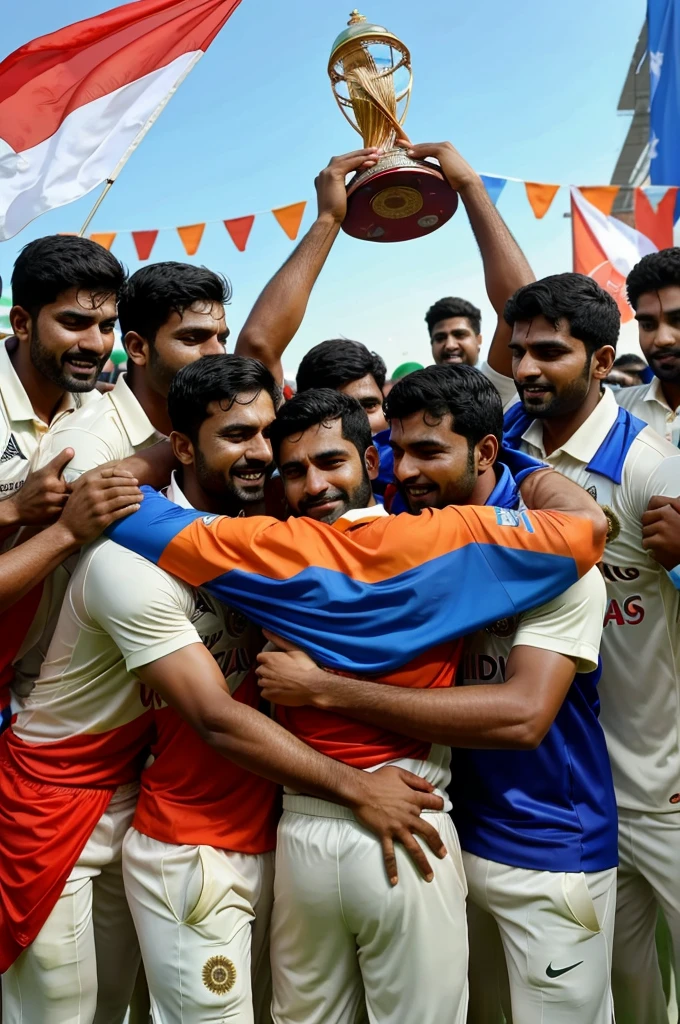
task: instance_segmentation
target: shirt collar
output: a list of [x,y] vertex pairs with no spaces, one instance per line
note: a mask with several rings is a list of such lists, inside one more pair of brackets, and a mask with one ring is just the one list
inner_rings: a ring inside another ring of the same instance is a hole
[[386,516],[389,514],[381,503],[369,507],[358,509],[350,509],[333,524],[334,528],[344,531],[353,527],[360,522],[367,522],[377,518]]
[[[609,388],[605,388],[598,404],[588,418],[562,446],[551,454],[556,455],[562,452],[580,462],[587,464],[592,460],[616,421],[619,408],[613,392]],[[545,450],[543,440],[543,421],[535,419],[521,437],[545,456]]]
[[669,404],[663,392],[661,380],[655,376],[653,380],[648,386],[642,401],[649,402],[655,402],[661,405],[666,411],[677,412]]
[[116,409],[132,446],[137,447],[143,444],[158,433],[129,387],[123,374],[117,379],[114,389],[107,395]]
[[170,501],[185,509],[193,510],[193,507],[184,494],[178,482],[176,471],[172,471],[170,484],[163,492],[166,498]]

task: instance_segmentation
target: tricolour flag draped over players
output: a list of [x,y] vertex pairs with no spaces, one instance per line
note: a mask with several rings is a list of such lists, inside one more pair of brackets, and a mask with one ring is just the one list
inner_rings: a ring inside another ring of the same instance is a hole
[[78,199],[115,176],[187,74],[192,69],[241,0],[139,0],[26,43],[0,63],[0,240],[11,237],[42,213]]
[[658,247],[650,238],[613,216],[606,214],[585,199],[579,189],[571,187],[573,247],[573,270],[591,277],[614,297],[621,312],[622,323],[632,319],[633,311],[627,301],[625,283],[627,275],[636,263],[646,254],[657,251]]

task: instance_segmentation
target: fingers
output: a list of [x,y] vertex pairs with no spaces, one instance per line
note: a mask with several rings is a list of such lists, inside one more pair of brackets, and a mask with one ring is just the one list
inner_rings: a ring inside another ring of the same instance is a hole
[[[643,529],[666,521],[668,517],[668,506],[660,507],[657,506],[654,510],[649,510],[644,513],[641,518]],[[671,512],[672,516],[677,513]]]
[[116,511],[111,513],[107,516],[108,520],[107,526],[108,525],[133,513],[139,510],[141,504],[137,503],[119,509]]
[[438,832],[434,827],[421,817],[416,820],[411,826],[411,830],[422,838],[435,855],[440,859],[446,857],[448,852]]
[[443,811],[444,803],[442,797],[434,793],[423,793],[417,795],[417,804],[420,811],[426,810],[439,812]]
[[[282,650],[287,651],[295,650],[297,649],[295,645],[271,631],[263,628],[262,632],[266,639]],[[264,652],[271,654],[272,652]]]
[[[98,473],[100,478],[103,480],[119,477],[133,480],[136,485],[138,481],[129,470],[123,469],[119,463],[114,462],[104,466],[100,467],[92,473]],[[89,472],[83,476],[90,476]]]
[[401,778],[410,788],[428,793],[432,793],[435,787],[427,780],[404,769],[397,769]]
[[66,448],[51,460],[44,468],[46,475],[52,471],[59,478],[64,470],[75,454],[74,449],[70,448]]
[[[408,830],[404,829],[397,837],[403,846],[425,881],[430,882],[434,879],[434,874],[426,855],[422,848],[412,834]],[[395,873],[396,871],[396,857],[395,859]]]
[[388,879],[390,885],[395,886],[398,882],[398,874],[394,842],[391,837],[382,837],[381,843],[383,858]]
[[654,495],[650,500],[647,513],[643,514],[643,521],[645,515],[652,511],[660,509],[664,507],[669,506],[675,510],[675,512],[680,514],[680,498],[675,498],[659,495]]

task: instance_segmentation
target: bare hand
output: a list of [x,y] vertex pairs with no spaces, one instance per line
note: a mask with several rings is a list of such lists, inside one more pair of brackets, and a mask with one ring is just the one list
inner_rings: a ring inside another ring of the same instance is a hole
[[434,157],[438,162],[448,182],[452,188],[459,192],[473,184],[480,182],[480,177],[449,142],[433,143],[426,143],[413,145],[402,140],[397,140],[396,144],[407,150],[408,155],[416,159],[424,159],[428,157]]
[[278,647],[277,651],[263,651],[258,656],[257,678],[263,697],[271,703],[290,707],[301,706],[313,706],[318,695],[324,673],[306,653],[291,643],[265,630],[263,635]]
[[419,835],[438,858],[445,858],[447,851],[436,829],[420,816],[423,810],[442,811],[443,800],[433,793],[433,786],[425,780],[396,766],[387,766],[365,774],[367,790],[365,798],[352,807],[359,822],[374,833],[380,840],[389,883],[394,886],[399,881],[394,845],[395,841],[401,842],[424,879],[429,882],[435,877],[428,860],[415,835]]
[[381,154],[380,149],[369,148],[356,151],[340,156],[333,157],[327,167],[322,170],[315,180],[317,195],[319,218],[326,216],[339,224],[344,220],[347,209],[347,198],[345,182],[347,175],[355,171],[368,169],[376,164]]
[[73,448],[66,448],[40,470],[30,472],[23,485],[11,498],[6,499],[7,505],[12,507],[14,526],[43,526],[54,522],[61,513],[71,490],[70,486],[63,478],[63,471],[74,455]]
[[94,469],[82,475],[74,484],[59,521],[69,532],[79,547],[89,543],[95,539],[112,523],[138,510],[143,496],[132,473],[114,465]]
[[659,565],[670,571],[680,564],[680,499],[654,495],[650,500],[647,511],[642,515],[643,537],[642,546]]

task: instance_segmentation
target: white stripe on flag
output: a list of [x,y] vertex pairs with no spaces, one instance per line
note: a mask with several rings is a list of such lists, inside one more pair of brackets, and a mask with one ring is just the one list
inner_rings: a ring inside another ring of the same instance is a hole
[[617,271],[625,277],[644,255],[658,251],[656,247],[647,236],[629,226],[615,217],[607,216],[586,200],[576,187],[571,187],[571,196],[607,259]]
[[55,134],[24,153],[17,153],[0,137],[0,240],[14,236],[39,215],[84,196],[112,175],[142,134],[194,62],[203,55],[202,51],[191,51],[181,55],[164,67],[76,109],[66,117]]

